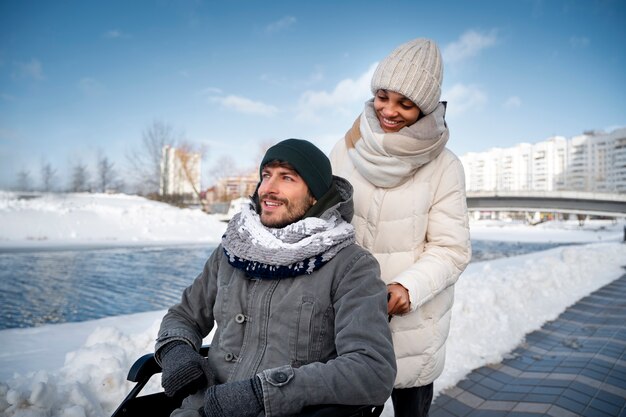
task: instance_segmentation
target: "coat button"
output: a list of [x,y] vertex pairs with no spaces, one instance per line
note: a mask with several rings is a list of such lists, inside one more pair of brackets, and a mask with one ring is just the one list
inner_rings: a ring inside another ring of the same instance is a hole
[[234,356],[232,353],[227,353],[224,357],[225,360],[229,362],[233,360]]
[[276,372],[273,376],[274,380],[279,383],[283,383],[283,382],[287,381],[287,375],[283,372]]
[[246,319],[245,315],[240,313],[235,316],[235,319],[236,323],[240,324],[244,322]]

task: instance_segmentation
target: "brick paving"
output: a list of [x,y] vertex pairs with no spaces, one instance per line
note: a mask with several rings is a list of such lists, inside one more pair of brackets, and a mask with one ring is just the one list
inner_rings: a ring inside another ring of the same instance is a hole
[[538,416],[571,417],[575,416],[596,417],[626,417],[626,274],[620,278],[579,301],[564,312],[555,320],[547,323],[540,329],[528,335],[524,342],[500,363],[482,367],[475,370],[455,386],[440,393],[431,407],[430,417],[525,417]]

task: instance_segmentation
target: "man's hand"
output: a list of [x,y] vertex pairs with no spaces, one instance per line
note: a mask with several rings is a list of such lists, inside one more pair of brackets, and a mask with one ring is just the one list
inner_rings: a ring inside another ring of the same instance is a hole
[[388,314],[391,315],[404,314],[410,312],[410,300],[408,290],[403,286],[399,284],[390,284],[387,286],[388,294]]
[[167,396],[180,398],[188,396],[204,386],[210,386],[215,384],[215,377],[208,364],[208,360],[195,351],[193,347],[186,343],[181,341],[173,341],[163,346],[159,351],[162,367],[162,385]]
[[256,376],[250,379],[212,386],[206,391],[204,399],[205,400],[204,413],[204,417],[256,417],[260,412],[264,410],[261,381]]

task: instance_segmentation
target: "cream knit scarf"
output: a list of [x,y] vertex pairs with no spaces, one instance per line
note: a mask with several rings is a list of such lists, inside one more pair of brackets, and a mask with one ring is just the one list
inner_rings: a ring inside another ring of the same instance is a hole
[[366,102],[364,111],[355,122],[353,126],[346,134],[345,139],[349,155],[359,173],[376,187],[389,188],[397,186],[403,183],[413,175],[417,169],[434,159],[442,152],[448,139],[449,134],[445,119],[445,105],[442,101],[433,112],[421,118],[411,126],[406,127],[395,133],[384,133],[376,116],[372,100]]
[[337,210],[325,219],[310,217],[302,219],[283,228],[271,228],[263,226],[252,204],[244,204],[241,211],[230,221],[222,238],[222,246],[231,266],[244,270],[251,278],[278,279],[312,273],[334,257],[342,249],[355,242],[355,234],[353,226],[341,218]]

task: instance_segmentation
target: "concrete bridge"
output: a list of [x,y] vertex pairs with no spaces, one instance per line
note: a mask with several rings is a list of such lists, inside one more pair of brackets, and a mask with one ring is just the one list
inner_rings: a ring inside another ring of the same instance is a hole
[[565,213],[614,217],[626,217],[626,194],[600,193],[565,191],[496,191],[484,192],[467,192],[467,202],[469,210],[477,211],[518,211],[527,212],[532,211]]

